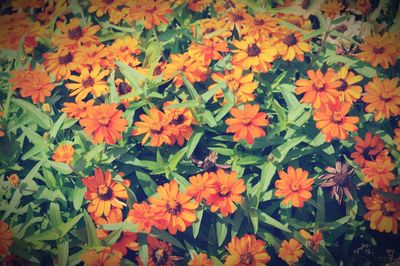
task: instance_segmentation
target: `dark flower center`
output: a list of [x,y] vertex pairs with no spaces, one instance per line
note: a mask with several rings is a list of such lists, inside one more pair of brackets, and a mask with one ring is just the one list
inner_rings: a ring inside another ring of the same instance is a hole
[[342,79],[340,80],[341,84],[337,89],[339,91],[345,91],[347,89],[348,85],[349,84],[345,81],[347,80]]
[[100,200],[106,201],[111,199],[113,195],[113,192],[111,188],[105,185],[100,185],[97,190],[98,198],[99,196]]
[[367,147],[363,150],[362,155],[363,157],[368,160],[372,159],[373,155],[369,153],[373,150],[372,149],[371,147]]
[[233,16],[234,23],[235,22],[240,21],[244,19],[244,17],[242,15],[234,13]]
[[340,186],[346,186],[346,185],[348,182],[347,175],[342,173],[337,173],[334,177],[334,179],[337,185]]
[[83,81],[82,84],[84,88],[90,87],[94,85],[94,79],[90,77],[89,78]]
[[374,47],[373,50],[374,53],[378,55],[383,53],[385,50],[385,48],[383,47]]
[[244,265],[251,265],[254,261],[254,256],[252,254],[248,253],[241,255],[240,258],[240,262]]
[[215,31],[215,28],[211,27],[210,28],[206,28],[205,32],[203,33],[207,34],[211,33]]
[[177,118],[171,121],[171,124],[174,125],[179,125],[183,123],[185,119],[183,114],[179,114]]
[[303,9],[306,9],[310,6],[311,0],[303,0],[301,6]]
[[83,36],[83,32],[81,28],[81,27],[78,26],[78,27],[71,29],[68,31],[68,38],[72,40],[78,40]]
[[388,210],[387,206],[386,208],[386,203],[384,203],[381,208],[381,209],[383,213],[383,215],[387,216],[391,216],[395,213],[391,210]]
[[178,202],[176,200],[174,201],[169,201],[166,205],[167,212],[171,213],[172,215],[176,215],[180,213],[182,209],[182,205]]
[[115,1],[113,0],[103,0],[103,4],[104,3],[107,5],[109,5],[113,3]]
[[156,76],[160,75],[162,72],[162,70],[160,66],[156,66],[153,72],[153,75]]
[[70,53],[66,54],[68,55],[58,57],[58,60],[59,64],[65,65],[71,62],[72,62],[73,58],[72,54]]
[[160,266],[168,265],[167,264],[169,258],[168,254],[164,249],[160,248],[159,248],[155,250],[152,255],[152,259],[155,264],[155,265]]
[[221,185],[219,192],[218,191],[219,196],[223,197],[227,197],[229,196],[231,192],[230,188],[226,187],[225,185]]
[[321,91],[325,90],[325,84],[326,83],[322,82],[316,81],[318,82],[314,82],[312,85],[312,89],[316,91]]
[[255,18],[254,23],[256,26],[260,26],[264,25],[264,20],[262,19],[256,19]]
[[259,47],[254,43],[249,45],[248,44],[247,51],[248,56],[252,57],[257,56],[259,55],[261,51]]
[[148,13],[154,13],[157,9],[156,5],[155,7],[154,7],[151,9],[146,9],[145,11]]
[[344,24],[342,24],[337,27],[336,28],[337,31],[343,33],[346,31],[347,31],[348,27]]
[[118,87],[118,91],[120,95],[124,95],[129,93],[133,90],[132,89],[126,82],[121,82]]
[[228,0],[226,1],[224,1],[223,5],[225,9],[227,9],[233,7],[234,9],[235,5],[232,1]]
[[332,117],[332,122],[337,124],[341,123],[343,119],[343,114],[342,116],[341,112],[333,112]]
[[293,46],[297,44],[297,39],[295,35],[296,34],[291,33],[287,35],[286,35],[284,39],[283,40],[284,44],[286,44],[288,46]]

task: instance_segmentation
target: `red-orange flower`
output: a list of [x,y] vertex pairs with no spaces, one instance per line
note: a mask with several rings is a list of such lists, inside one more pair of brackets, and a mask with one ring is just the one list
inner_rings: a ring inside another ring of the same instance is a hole
[[282,242],[281,247],[279,250],[278,256],[288,264],[291,265],[299,261],[299,259],[303,256],[304,252],[301,245],[296,239],[293,238],[289,240],[290,241],[285,240]]
[[62,162],[70,165],[73,160],[74,153],[74,149],[72,144],[62,144],[57,147],[52,156],[52,159],[57,162]]
[[143,146],[151,135],[150,146],[160,146],[164,143],[170,144],[171,140],[170,136],[172,134],[168,128],[168,125],[171,120],[171,118],[163,113],[163,112],[155,108],[150,108],[149,115],[141,114],[140,117],[141,121],[135,122],[134,124],[136,128],[132,131],[132,135],[136,136],[140,135],[145,134],[141,142]]
[[265,249],[266,245],[264,241],[257,239],[255,235],[247,234],[240,238],[239,239],[236,235],[232,240],[227,246],[229,254],[225,259],[225,265],[234,266],[238,266],[249,265],[254,266],[263,265],[267,265],[271,258]]
[[209,173],[212,178],[216,180],[216,193],[211,194],[207,199],[206,202],[207,205],[211,205],[209,209],[213,212],[220,211],[223,217],[233,213],[236,209],[235,203],[240,203],[242,200],[242,193],[247,189],[242,178],[237,179],[237,173],[235,172],[226,173],[223,169],[218,169],[215,173],[213,172]]
[[114,266],[119,266],[121,262],[122,256],[118,253],[114,253],[111,248],[107,248],[97,252],[94,250],[89,250],[82,255],[81,258],[84,263],[85,266],[97,266],[101,265]]
[[102,104],[100,105],[91,107],[87,109],[87,117],[80,120],[80,123],[84,128],[85,133],[89,136],[93,136],[93,143],[99,143],[104,142],[108,144],[115,144],[117,139],[119,140],[123,139],[121,133],[125,131],[129,121],[121,117],[123,116],[123,112],[117,109],[117,104]]
[[200,254],[193,256],[191,260],[188,262],[188,266],[213,266],[213,261],[208,258],[207,254],[203,253],[200,253]]
[[[122,209],[126,204],[120,200],[126,200],[128,197],[127,192],[123,184],[112,180],[112,175],[108,170],[104,173],[100,168],[96,168],[94,176],[90,176],[86,178],[82,179],[82,183],[88,188],[85,194],[85,199],[89,200],[90,202],[88,206],[88,212],[92,214],[94,217],[98,217],[104,214],[107,216],[110,212],[112,206]],[[124,180],[125,185],[129,186],[130,183],[129,180]]]
[[189,54],[193,56],[193,57],[197,57],[204,61],[206,65],[210,65],[212,59],[213,60],[219,60],[223,58],[223,56],[219,53],[224,52],[228,52],[230,51],[228,47],[227,41],[219,40],[208,39],[204,38],[202,44],[192,43],[189,48]]
[[372,161],[366,161],[362,170],[364,177],[363,181],[367,183],[371,183],[374,188],[381,188],[383,189],[389,186],[390,182],[396,178],[392,171],[394,170],[395,166],[392,162],[390,157],[385,154],[382,154]]
[[319,250],[320,244],[320,243],[323,239],[323,235],[321,231],[319,230],[318,230],[312,235],[306,231],[302,229],[299,232],[301,236],[307,240],[307,243],[308,247],[316,252]]
[[361,52],[356,56],[361,60],[365,61],[369,63],[374,67],[380,65],[385,69],[389,67],[389,65],[394,66],[397,60],[398,54],[396,46],[396,38],[392,35],[387,32],[382,35],[377,34],[373,36],[369,36],[365,37],[365,42],[359,46]]
[[0,255],[3,256],[7,255],[9,253],[9,249],[12,245],[13,243],[13,234],[11,230],[9,229],[9,225],[3,221],[0,221]]
[[316,72],[312,70],[308,70],[307,73],[309,80],[303,79],[298,80],[295,82],[296,88],[296,93],[299,94],[305,93],[301,101],[305,103],[313,104],[313,108],[320,108],[323,104],[328,102],[335,103],[337,98],[341,94],[336,90],[341,84],[341,82],[336,80],[336,76],[334,70],[329,69],[324,75],[319,68]]
[[141,202],[143,203],[134,203],[131,210],[129,211],[127,220],[131,221],[133,223],[138,225],[137,231],[143,231],[150,232],[152,227],[152,226],[156,226],[158,228],[163,228],[164,226],[163,225],[165,221],[158,215],[157,214],[157,209],[155,205],[149,205],[145,202]]
[[95,35],[100,29],[100,25],[94,25],[88,24],[87,26],[83,27],[80,26],[80,20],[77,18],[72,18],[68,24],[64,24],[63,22],[57,22],[57,28],[61,30],[62,34],[54,35],[52,39],[53,44],[60,48],[65,48],[73,50],[82,45],[88,45],[93,43],[98,45],[98,36]]
[[234,118],[230,118],[226,119],[225,123],[229,126],[226,131],[228,133],[235,133],[233,140],[238,141],[244,139],[250,144],[254,144],[254,138],[258,138],[266,135],[265,131],[260,127],[268,126],[269,122],[266,118],[266,113],[262,112],[259,112],[259,105],[255,104],[256,105],[244,104],[244,110],[237,108],[233,108],[229,111]]
[[304,170],[301,168],[296,168],[296,169],[291,166],[288,167],[288,173],[282,170],[278,172],[280,179],[275,182],[275,186],[277,189],[274,194],[278,197],[285,197],[281,204],[288,205],[290,202],[294,207],[298,207],[302,208],[304,206],[304,202],[311,198],[313,196],[310,192],[312,189],[312,184],[314,183],[314,179],[308,177],[308,171]]
[[351,106],[351,103],[347,102],[342,103],[338,101],[334,104],[326,104],[321,109],[314,111],[314,119],[316,122],[316,126],[325,136],[325,141],[330,142],[333,138],[337,138],[341,140],[347,139],[348,135],[348,132],[354,132],[358,130],[357,126],[354,125],[359,121],[359,118],[354,116],[346,116],[350,110]]
[[209,199],[210,195],[216,194],[217,192],[216,186],[217,180],[214,178],[215,176],[207,172],[204,173],[189,177],[189,180],[191,184],[187,187],[186,192],[187,195],[194,198],[200,204],[203,198],[206,200]]
[[164,16],[167,14],[173,14],[173,10],[170,8],[170,4],[166,1],[156,0],[151,0],[147,1],[137,1],[131,2],[131,6],[127,10],[127,21],[136,21],[144,19],[144,26],[146,29],[150,29],[154,26],[158,26],[162,23],[167,24],[169,20]]
[[165,226],[171,234],[176,234],[177,231],[184,232],[188,226],[195,222],[197,218],[194,212],[198,205],[196,202],[192,201],[192,198],[187,195],[180,192],[178,188],[178,183],[174,180],[170,181],[172,182],[167,183],[162,186],[158,186],[157,191],[157,195],[149,198],[150,203],[156,206],[156,211],[158,212],[158,216],[165,218]]
[[81,101],[78,101],[75,103],[64,102],[64,107],[60,110],[65,113],[66,113],[68,118],[73,118],[77,119],[86,118],[87,116],[87,110],[91,108],[95,102],[94,99],[91,99],[85,102]]
[[[164,241],[161,241],[149,235],[148,235],[147,239],[148,247],[148,256],[149,260],[146,266],[157,266],[161,265],[166,266],[172,266],[176,265],[174,261],[181,259],[180,257],[174,256],[172,254],[173,251],[172,244],[168,243]],[[139,266],[144,266],[143,262],[141,261],[139,256],[138,255],[137,260]]]
[[375,159],[376,157],[384,152],[384,143],[380,138],[380,137],[376,135],[372,135],[372,133],[371,132],[367,132],[365,136],[365,139],[361,139],[358,135],[354,138],[355,142],[355,152],[351,153],[351,157],[354,161],[356,163],[361,167],[363,167],[366,161],[376,160]]
[[171,132],[172,133],[170,137],[171,141],[170,145],[176,144],[174,143],[177,142],[179,146],[183,146],[185,140],[189,140],[192,135],[193,131],[192,126],[195,122],[195,121],[191,112],[188,108],[166,108],[169,106],[178,102],[170,101],[164,103],[163,108],[164,106],[164,111],[167,116],[169,116],[170,121],[168,127]]

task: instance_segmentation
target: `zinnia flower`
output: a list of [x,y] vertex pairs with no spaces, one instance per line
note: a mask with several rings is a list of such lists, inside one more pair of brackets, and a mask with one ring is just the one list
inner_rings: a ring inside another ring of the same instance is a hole
[[144,26],[146,29],[150,29],[154,26],[158,26],[162,23],[167,24],[168,20],[165,15],[174,13],[170,6],[169,2],[165,1],[157,0],[150,0],[148,1],[135,1],[129,4],[131,6],[127,10],[127,15],[126,19],[129,21],[133,21],[144,20]]
[[62,144],[57,147],[52,156],[52,159],[57,162],[62,162],[67,164],[71,164],[73,160],[74,154],[74,149],[72,144]]
[[99,143],[104,142],[108,144],[115,144],[117,139],[119,140],[123,139],[121,133],[125,131],[128,124],[128,121],[122,117],[123,115],[123,111],[117,109],[117,104],[102,104],[100,105],[91,107],[87,109],[87,117],[80,120],[80,123],[84,128],[85,133],[89,136],[93,136],[93,143]]
[[365,37],[365,42],[358,47],[362,51],[356,56],[361,60],[370,63],[373,67],[377,67],[379,65],[386,69],[390,66],[388,65],[394,66],[396,63],[398,55],[396,45],[396,41],[394,37],[388,33],[384,33],[383,37],[382,35],[377,34],[373,36],[369,36]]
[[377,121],[384,117],[384,118],[388,119],[392,116],[396,116],[400,114],[400,87],[398,87],[398,78],[388,79],[384,79],[382,80],[375,76],[372,81],[365,85],[365,94],[361,99],[368,105],[364,108],[366,112],[375,112],[374,116],[374,120]]
[[[368,212],[364,216],[365,221],[370,221],[370,228],[377,231],[382,232],[398,234],[398,222],[400,219],[400,204],[389,199],[378,193],[373,191],[370,197],[366,196],[363,197],[363,201]],[[400,188],[399,186],[394,189],[393,193],[400,194]],[[387,188],[388,191],[391,192],[391,188]]]
[[195,123],[195,121],[191,112],[188,108],[165,108],[178,102],[168,101],[163,104],[165,114],[170,117],[170,121],[168,127],[172,133],[170,137],[171,141],[170,146],[177,142],[179,146],[183,146],[185,140],[189,140],[192,135],[193,131],[191,125]]
[[328,102],[335,103],[337,98],[341,94],[336,90],[342,83],[336,79],[335,72],[329,69],[324,75],[319,68],[317,71],[309,70],[308,69],[307,74],[310,80],[302,79],[295,81],[296,89],[296,93],[299,94],[305,93],[301,101],[305,103],[313,104],[313,108],[320,108],[323,104]]
[[114,67],[114,61],[120,61],[129,66],[134,67],[140,64],[140,62],[136,56],[140,55],[141,51],[139,48],[139,40],[136,38],[130,36],[126,36],[122,38],[117,38],[112,45],[107,48],[108,54],[107,58],[109,67]]
[[52,39],[53,44],[59,48],[64,48],[68,49],[73,50],[77,48],[82,45],[86,45],[94,43],[94,44],[98,44],[98,36],[95,34],[101,29],[100,25],[93,25],[89,24],[84,27],[80,27],[80,20],[77,18],[72,18],[68,24],[64,24],[62,21],[57,22],[57,28],[61,30],[62,34],[54,35]]
[[254,265],[266,265],[271,259],[269,255],[265,249],[266,245],[264,241],[257,239],[255,235],[247,234],[240,238],[236,237],[238,236],[233,237],[232,241],[227,245],[227,249],[229,254],[225,259],[225,265],[233,266]]
[[393,141],[396,146],[397,144],[397,147],[396,147],[399,152],[400,150],[400,121],[398,121],[397,128],[394,129],[394,132],[395,136],[393,137]]
[[57,81],[64,79],[69,79],[71,75],[71,72],[76,70],[80,68],[80,62],[84,63],[84,61],[78,61],[75,56],[75,53],[69,49],[59,49],[53,53],[49,52],[47,53],[43,53],[42,57],[44,58],[44,64],[46,71],[47,71],[56,78]]
[[143,203],[134,203],[131,210],[129,211],[127,220],[131,221],[133,223],[138,225],[138,231],[143,231],[150,232],[152,227],[152,226],[156,226],[158,228],[163,228],[164,220],[159,218],[163,218],[157,215],[157,209],[155,205],[149,205],[145,202],[141,202]]
[[237,108],[233,108],[229,111],[234,118],[230,118],[226,119],[225,123],[229,126],[226,131],[228,133],[236,133],[233,137],[233,141],[238,141],[244,139],[250,144],[254,144],[254,138],[258,138],[266,135],[265,131],[260,127],[268,126],[269,122],[266,118],[266,113],[262,112],[259,112],[259,105],[255,104],[256,105],[244,104],[244,110]]
[[94,250],[89,250],[82,255],[81,258],[84,263],[85,266],[97,266],[101,265],[114,266],[119,266],[121,262],[122,256],[118,253],[113,253],[112,249],[110,248],[106,248],[98,252]]
[[295,207],[300,207],[301,209],[304,205],[304,201],[306,201],[312,197],[312,195],[310,192],[312,189],[312,184],[314,183],[314,179],[308,177],[308,171],[298,168],[295,169],[289,165],[287,173],[282,170],[278,172],[280,180],[275,181],[275,186],[277,189],[274,194],[278,197],[284,197],[282,204],[286,205],[290,203]]
[[339,97],[340,101],[345,101],[350,103],[355,102],[361,97],[362,89],[362,87],[354,84],[361,81],[364,78],[360,75],[356,75],[352,72],[346,67],[342,67],[338,73],[336,74],[337,78],[341,83],[341,84],[337,89],[341,94]]
[[215,173],[213,172],[209,173],[212,178],[216,179],[216,193],[211,194],[208,198],[206,202],[207,205],[211,205],[209,209],[213,212],[220,210],[221,214],[225,217],[229,214],[233,213],[236,209],[235,203],[239,203],[243,200],[242,193],[246,191],[246,187],[242,178],[237,179],[237,173],[235,172],[226,173],[223,169],[218,169]]
[[213,266],[213,264],[212,260],[208,258],[207,254],[203,253],[199,253],[201,254],[195,255],[193,257],[188,263],[189,266]]
[[312,235],[306,231],[302,229],[299,232],[301,236],[307,240],[307,244],[309,248],[316,252],[318,252],[320,245],[320,243],[323,239],[323,235],[321,231],[319,230],[318,230]]
[[341,11],[344,10],[345,7],[342,5],[341,1],[335,0],[327,0],[321,5],[320,9],[324,12],[325,17],[332,19],[341,14]]
[[354,139],[356,143],[355,144],[355,152],[351,153],[351,157],[354,161],[356,163],[361,167],[363,167],[366,161],[368,161],[375,160],[378,155],[382,153],[384,153],[384,143],[380,138],[380,137],[376,135],[372,135],[372,133],[368,131],[365,136],[365,139],[360,138],[362,137],[356,136]]
[[189,177],[190,184],[191,185],[187,187],[186,192],[187,195],[194,198],[199,203],[201,203],[202,199],[206,199],[205,200],[209,199],[210,195],[216,194],[217,193],[216,186],[217,181],[214,177],[216,176],[210,174],[210,173],[205,172],[205,173]]
[[172,134],[168,128],[168,125],[172,118],[168,116],[161,111],[155,108],[151,108],[148,115],[142,114],[138,117],[142,120],[134,123],[136,128],[132,131],[132,135],[136,136],[140,135],[145,134],[141,142],[143,146],[151,135],[150,146],[160,146],[164,143],[170,144],[171,140],[170,136]]
[[293,238],[289,240],[290,241],[285,240],[282,242],[281,247],[279,250],[278,257],[279,257],[283,260],[289,265],[291,265],[299,261],[299,260],[303,255],[304,252],[301,245],[296,239]]
[[13,242],[13,232],[9,229],[9,225],[3,221],[0,221],[0,255],[3,256],[7,255],[9,252],[9,248],[12,246]]
[[8,181],[12,187],[16,188],[18,187],[20,183],[20,179],[18,175],[14,173],[14,174],[9,175],[7,178]]
[[89,72],[88,68],[83,68],[79,76],[75,75],[72,75],[68,78],[76,83],[67,83],[65,86],[72,91],[69,96],[76,96],[76,101],[81,101],[86,98],[88,94],[92,94],[96,97],[99,97],[105,94],[109,91],[106,80],[102,79],[109,74],[109,70],[104,70],[102,71],[100,65],[95,65],[93,69]]
[[363,169],[362,170],[364,177],[363,181],[367,183],[371,183],[374,188],[385,188],[389,185],[390,181],[394,180],[395,176],[392,171],[394,170],[395,166],[392,162],[390,157],[385,154],[382,154],[372,161],[366,161]]
[[124,14],[120,9],[119,7],[125,4],[125,1],[121,0],[90,0],[91,5],[88,10],[89,13],[95,13],[97,17],[100,17],[106,14],[108,14],[110,18],[109,19],[110,22],[115,24],[119,23],[122,18],[123,18]]
[[232,57],[232,64],[236,66],[243,67],[243,69],[247,70],[251,67],[253,72],[267,72],[273,67],[270,63],[274,61],[277,54],[277,50],[271,45],[266,41],[255,41],[253,37],[249,36],[240,41],[238,40],[233,40],[232,43],[237,49],[232,51],[234,54]]
[[341,140],[347,139],[348,135],[348,132],[355,132],[359,129],[355,125],[359,120],[359,118],[355,116],[347,116],[348,112],[349,112],[351,107],[351,103],[347,102],[341,103],[337,102],[334,104],[326,104],[321,109],[314,111],[314,119],[316,122],[316,126],[325,136],[325,141],[330,142],[333,138],[337,138]]
[[[88,188],[85,194],[85,199],[90,201],[88,208],[88,212],[97,217],[101,216],[103,214],[107,216],[110,212],[112,206],[122,209],[126,204],[119,200],[126,200],[128,196],[127,192],[123,184],[112,180],[112,175],[108,170],[104,173],[100,168],[96,168],[94,176],[90,176],[82,179],[82,183]],[[124,183],[129,187],[129,180],[125,180]]]
[[181,193],[178,189],[178,183],[174,180],[170,181],[172,182],[167,183],[162,186],[158,186],[157,191],[157,195],[149,198],[150,203],[156,206],[156,210],[159,216],[166,220],[165,225],[168,229],[169,233],[174,234],[178,231],[183,232],[187,229],[186,228],[196,221],[196,216],[194,212],[198,205],[196,202],[192,201],[192,198],[185,194]]
[[94,99],[91,99],[85,102],[81,101],[78,101],[75,103],[64,102],[64,107],[60,110],[65,113],[66,113],[68,118],[73,118],[77,119],[86,118],[87,116],[87,110],[91,108],[95,102]]
[[210,65],[212,59],[213,60],[218,60],[223,59],[223,56],[219,53],[223,52],[227,52],[231,51],[229,50],[227,42],[222,40],[216,40],[204,38],[201,45],[194,42],[192,42],[188,50],[189,54],[193,56],[193,57],[197,57],[204,61],[206,65]]
[[286,30],[285,34],[280,34],[281,36],[280,41],[276,44],[276,48],[277,48],[279,53],[284,61],[293,61],[296,57],[298,61],[303,62],[304,60],[304,53],[312,51],[312,46],[306,42],[302,40],[302,34],[296,31]]
[[[172,254],[173,251],[172,244],[168,243],[164,241],[161,241],[149,235],[147,236],[148,250],[148,256],[149,260],[147,264],[147,266],[160,266],[158,265],[172,266],[176,265],[174,261],[181,259],[180,257],[174,256]],[[138,255],[137,260],[139,266],[144,266],[142,261],[141,261],[139,256]]]

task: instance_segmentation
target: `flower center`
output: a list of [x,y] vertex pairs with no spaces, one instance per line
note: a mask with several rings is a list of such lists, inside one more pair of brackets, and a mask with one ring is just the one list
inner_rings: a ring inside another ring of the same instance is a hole
[[118,90],[120,95],[124,95],[129,93],[133,90],[132,89],[126,82],[121,82],[118,87]]
[[93,78],[89,77],[89,78],[83,81],[82,84],[84,88],[90,87],[94,85],[94,81]]
[[149,13],[154,13],[157,9],[157,8],[155,5],[154,7],[150,9],[146,9],[145,11]]
[[384,102],[389,102],[392,98],[392,94],[390,90],[383,90],[381,91],[380,100]]
[[113,195],[113,191],[108,186],[104,185],[100,185],[97,190],[97,192],[98,196],[101,200],[106,201],[111,199]]
[[293,182],[291,185],[291,189],[294,193],[295,192],[299,191],[300,187],[298,183],[299,182]]
[[252,264],[254,260],[254,256],[250,253],[247,253],[240,256],[240,262],[244,265],[250,265]]
[[248,44],[247,51],[248,56],[252,57],[257,56],[259,55],[261,51],[259,47],[254,43],[249,45]]
[[81,28],[81,27],[78,26],[78,27],[71,29],[68,31],[68,38],[72,40],[78,40],[83,36],[83,32]]
[[340,78],[341,85],[336,89],[339,91],[345,91],[347,89],[348,85],[349,84],[345,81],[347,80],[341,79]]
[[235,14],[234,12],[233,17],[233,21],[235,22],[243,20],[245,18],[241,15],[239,14]]
[[347,31],[348,29],[348,27],[344,24],[342,24],[337,27],[336,28],[337,31],[343,33]]
[[385,50],[385,48],[383,47],[374,47],[373,50],[374,53],[378,55],[383,53]]
[[255,19],[254,21],[254,25],[259,26],[265,25],[264,24],[264,20],[262,19]]
[[150,126],[150,130],[151,134],[161,134],[162,132],[162,128],[160,124],[158,123],[152,123]]
[[389,202],[384,202],[386,203],[382,204],[381,211],[382,209],[383,215],[388,216],[392,216],[394,213],[394,209],[391,203]]
[[172,213],[170,214],[176,215],[180,213],[182,209],[182,206],[178,201],[174,200],[172,201],[167,202],[166,206],[167,212]]
[[283,38],[283,43],[290,47],[291,46],[293,46],[297,44],[297,39],[294,33],[289,33],[291,34],[286,35],[284,39]]
[[325,82],[322,80],[315,80],[317,81],[313,82],[312,86],[313,90],[317,91],[321,91],[325,90]]
[[101,115],[98,117],[98,121],[101,126],[108,126],[110,118],[104,115]]
[[206,28],[204,32],[206,34],[207,34],[211,33],[215,31],[215,28],[211,27],[210,28]]
[[232,1],[228,0],[226,1],[224,1],[223,5],[225,9],[227,9],[233,7],[234,9],[235,5]]
[[104,3],[107,5],[109,5],[113,3],[115,1],[113,0],[103,0],[103,4]]
[[367,147],[363,150],[362,155],[365,159],[369,160],[373,158],[373,156],[374,155],[370,154],[372,150],[373,151],[371,147]]
[[158,266],[167,265],[168,259],[168,254],[164,249],[160,248],[159,248],[155,250],[152,255],[152,259],[155,264],[156,265]]
[[223,197],[227,197],[229,196],[231,192],[230,188],[226,187],[228,186],[222,185],[221,186],[219,192],[219,196]]
[[334,112],[333,112],[332,116],[332,120],[334,123],[338,123],[342,122],[343,117],[341,113],[342,112],[338,112],[336,111]]
[[58,60],[59,64],[65,65],[71,62],[72,62],[73,58],[72,54],[70,53],[66,54],[68,55],[58,57]]
[[227,81],[227,82],[229,89],[230,89],[235,92],[236,92],[240,85],[240,83],[235,79],[233,78],[235,77],[229,77]]
[[334,179],[337,185],[340,186],[344,186],[347,182],[348,181],[346,177],[348,176],[346,175],[341,173],[337,173],[334,177]]
[[172,120],[171,123],[173,125],[178,125],[182,124],[185,120],[185,119],[183,114],[179,114],[176,119]]

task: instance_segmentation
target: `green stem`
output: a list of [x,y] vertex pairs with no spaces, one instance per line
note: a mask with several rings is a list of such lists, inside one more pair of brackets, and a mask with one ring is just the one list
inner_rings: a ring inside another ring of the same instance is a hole
[[13,92],[11,85],[10,84],[9,89],[7,95],[7,96],[4,107],[4,111],[3,115],[4,119],[6,119],[8,115],[9,111],[9,108]]
[[159,45],[161,46],[162,50],[162,57],[164,62],[167,62],[167,60],[164,54],[164,51],[163,46],[161,42],[157,33],[157,31],[154,25],[153,24],[152,28],[154,36]]

